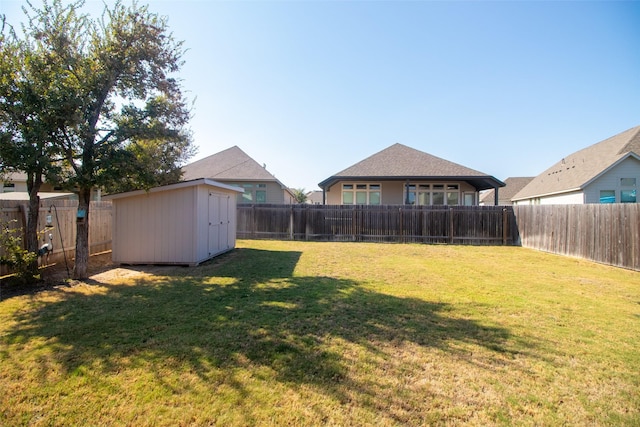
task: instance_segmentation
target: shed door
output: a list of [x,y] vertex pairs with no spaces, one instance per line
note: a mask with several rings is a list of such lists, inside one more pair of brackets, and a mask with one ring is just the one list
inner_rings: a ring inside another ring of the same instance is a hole
[[214,194],[210,192],[209,195],[209,233],[208,237],[209,247],[209,255],[213,255],[230,248],[228,236],[230,223],[228,210],[229,202],[229,197],[225,195]]

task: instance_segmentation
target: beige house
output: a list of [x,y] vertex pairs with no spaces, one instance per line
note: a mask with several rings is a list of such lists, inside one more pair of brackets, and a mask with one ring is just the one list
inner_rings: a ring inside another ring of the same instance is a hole
[[[27,174],[22,172],[13,172],[6,175],[0,189],[0,199],[7,200],[29,200],[27,185]],[[66,192],[59,187],[56,187],[45,181],[42,185],[38,194],[42,198],[48,198],[53,197],[77,200],[77,194],[70,192]],[[101,201],[102,193],[100,189],[92,189],[91,201]]]
[[242,189],[230,186],[206,179],[200,179],[154,188],[148,191],[141,190],[106,196],[105,199],[112,201],[112,259],[115,263],[126,264],[164,264],[195,265],[234,248],[236,236],[236,195],[242,193]]
[[[0,193],[25,193],[28,191],[26,182],[27,180],[27,174],[19,172],[15,172],[13,173],[9,173],[5,178],[0,189]],[[51,186],[45,187],[44,183],[43,185],[44,189],[42,190],[49,192],[52,190]]]
[[494,189],[496,204],[498,200],[498,188],[506,185],[492,176],[434,156],[401,144],[397,143],[351,166],[319,183],[324,193],[324,204],[347,205],[352,204],[375,205],[413,204],[420,205],[478,205],[480,190]]
[[323,192],[318,190],[312,190],[307,193],[307,199],[306,203],[309,204],[322,204],[323,196]]
[[640,182],[640,125],[578,151],[562,159],[536,177],[512,198],[513,205],[532,204],[578,204],[601,203],[639,203],[637,189]]
[[[516,194],[530,182],[533,180],[533,177],[510,177],[504,180],[505,187],[500,189],[498,203],[496,204],[502,206],[507,205],[512,205],[511,199]],[[481,192],[480,197],[480,205],[489,206],[496,205],[495,200],[495,190],[492,189]]]
[[259,164],[238,147],[233,147],[194,162],[183,167],[183,180],[191,180],[201,178],[208,178],[226,184],[243,188],[244,192],[237,197],[237,203],[242,204],[259,204],[263,203],[276,204],[291,204],[296,203],[295,198],[291,191],[264,167]]

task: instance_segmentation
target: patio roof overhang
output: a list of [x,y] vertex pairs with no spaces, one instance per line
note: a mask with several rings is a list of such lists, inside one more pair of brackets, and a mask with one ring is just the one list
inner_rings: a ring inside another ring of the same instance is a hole
[[506,185],[505,183],[491,176],[400,176],[396,177],[390,176],[333,176],[317,184],[324,190],[341,181],[360,181],[364,182],[377,181],[461,181],[466,182],[473,186],[478,191],[490,189],[497,189]]

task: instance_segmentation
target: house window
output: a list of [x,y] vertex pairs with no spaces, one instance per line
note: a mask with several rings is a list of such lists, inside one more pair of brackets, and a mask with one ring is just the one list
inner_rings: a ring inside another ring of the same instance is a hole
[[475,205],[475,193],[464,192],[464,205],[467,206],[471,206]]
[[381,185],[379,184],[370,184],[369,187],[369,204],[372,205],[380,205],[381,203]]
[[616,199],[615,194],[615,190],[600,190],[600,200],[599,198],[600,203],[615,203]]
[[5,182],[3,185],[3,192],[7,193],[10,192],[14,192],[15,190],[15,184],[13,183]]
[[267,199],[266,184],[262,183],[260,184],[256,184],[257,189],[256,187],[255,195],[256,203],[266,203]]
[[240,187],[244,189],[243,193],[238,195],[237,198],[238,203],[266,203],[266,184],[255,184],[246,183],[242,184],[231,184]]
[[447,205],[459,205],[460,194],[459,191],[459,186],[456,184],[448,184],[447,187]]
[[620,178],[620,185],[621,189],[620,192],[620,203],[636,203],[637,201],[636,182],[636,178]]
[[[460,184],[429,184],[409,183],[405,185],[406,191],[405,203],[412,205],[460,205],[461,201]],[[474,204],[474,194],[470,192],[470,200],[465,193],[465,202],[469,202],[469,204]]]
[[620,195],[621,203],[636,203],[637,198],[636,197],[636,190],[634,189],[632,190],[622,190],[620,191]]
[[432,199],[432,205],[443,205],[445,204],[445,200],[444,185],[442,184],[434,184],[433,186]]
[[253,196],[252,191],[253,185],[251,184],[243,184],[240,186],[244,189],[243,193],[239,195],[239,198],[238,202],[241,203],[252,203],[253,201]]
[[381,202],[381,184],[342,184],[342,204],[349,205],[357,204],[364,205],[379,205]]

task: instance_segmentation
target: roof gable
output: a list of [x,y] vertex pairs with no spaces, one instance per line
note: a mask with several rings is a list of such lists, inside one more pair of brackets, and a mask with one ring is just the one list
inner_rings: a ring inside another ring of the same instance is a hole
[[[482,178],[484,180],[489,179],[495,182],[496,187],[505,185],[496,179],[484,173],[409,147],[399,143],[395,143],[389,147],[368,157],[361,161],[341,171],[320,183],[321,187],[331,185],[342,178],[373,179],[387,178],[396,179],[435,179],[439,178],[450,179]],[[480,186],[486,188],[491,188],[495,185],[489,185],[484,182]]]
[[232,147],[194,162],[183,167],[183,180],[189,180],[203,178],[209,178],[217,180],[258,181],[277,181],[276,177],[267,171],[265,167],[260,165],[237,146]]
[[624,158],[630,155],[640,156],[640,125],[580,150],[564,158],[537,176],[526,186],[514,196],[512,200],[519,200],[584,189],[585,186]]
[[397,143],[345,169],[333,176],[339,177],[344,176],[358,176],[362,177],[369,176],[377,177],[381,176],[392,177],[421,176],[437,177],[462,176],[482,176],[486,174],[412,148],[401,144]]
[[[533,177],[509,177],[503,182],[507,185],[499,191],[499,204],[510,204],[511,198],[535,178]],[[480,196],[480,202],[493,205],[495,198],[495,189],[488,190]]]

